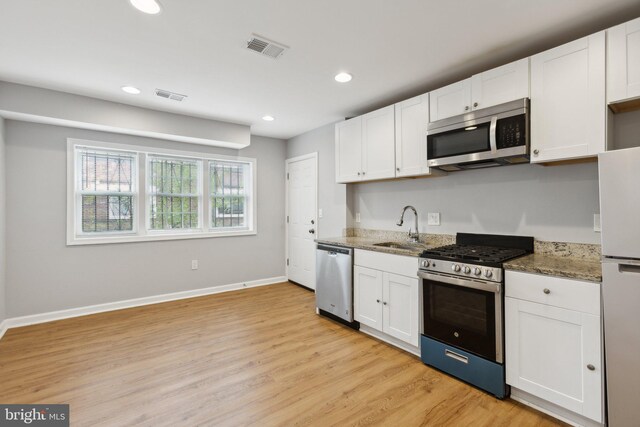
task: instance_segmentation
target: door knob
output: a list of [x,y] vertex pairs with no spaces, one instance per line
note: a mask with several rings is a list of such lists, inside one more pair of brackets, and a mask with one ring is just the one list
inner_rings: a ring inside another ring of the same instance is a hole
[[546,288],[542,291],[546,294],[550,294],[551,290],[550,292],[550,289]]
[[310,234],[314,234],[315,232],[315,230],[314,229],[310,229],[309,232]]
[[539,150],[538,149],[534,149],[533,152],[533,153],[536,157],[539,153]]
[[593,371],[595,370],[595,366],[591,364],[588,364],[587,367],[589,370]]
[[387,302],[383,302],[383,305],[387,305]]
[[478,105],[478,102],[474,102],[473,107],[478,107],[479,103]]
[[316,223],[314,222],[316,221],[312,220],[310,221],[312,225]]

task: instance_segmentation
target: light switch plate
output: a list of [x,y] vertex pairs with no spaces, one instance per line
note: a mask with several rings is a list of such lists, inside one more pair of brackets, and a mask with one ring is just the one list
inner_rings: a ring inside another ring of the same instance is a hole
[[440,225],[440,213],[433,213],[429,212],[427,218],[427,225],[438,226]]
[[355,221],[356,223],[360,223],[361,220],[360,213],[356,213],[355,216]]
[[594,224],[593,223],[593,228],[595,232],[601,232],[601,227],[600,214],[594,214],[593,218]]

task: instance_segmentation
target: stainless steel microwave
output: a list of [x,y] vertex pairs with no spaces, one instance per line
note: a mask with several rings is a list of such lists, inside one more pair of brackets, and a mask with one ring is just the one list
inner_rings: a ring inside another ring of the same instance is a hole
[[449,171],[468,169],[473,169],[529,162],[529,129],[530,125],[529,112],[529,98],[523,98],[518,100],[475,111],[465,114],[429,123],[427,127],[427,166]]

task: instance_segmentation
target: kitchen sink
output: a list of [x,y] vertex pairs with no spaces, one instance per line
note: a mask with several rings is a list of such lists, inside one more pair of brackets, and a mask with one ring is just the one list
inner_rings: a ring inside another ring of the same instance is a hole
[[388,242],[384,242],[382,243],[377,243],[373,245],[375,246],[386,247],[394,249],[407,250],[418,250],[422,249],[424,245],[420,243],[416,243],[412,244],[410,243]]

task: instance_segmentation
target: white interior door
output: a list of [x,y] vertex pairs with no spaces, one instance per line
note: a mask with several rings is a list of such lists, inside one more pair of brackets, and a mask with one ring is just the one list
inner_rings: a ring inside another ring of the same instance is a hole
[[311,154],[287,160],[287,260],[288,264],[287,273],[288,279],[311,289],[315,289],[316,274],[315,269],[315,240],[317,233],[317,153]]

